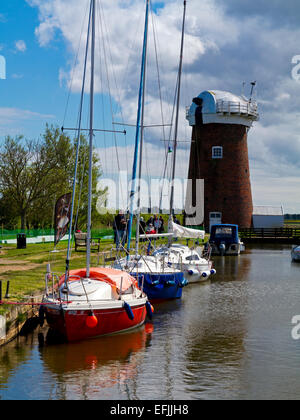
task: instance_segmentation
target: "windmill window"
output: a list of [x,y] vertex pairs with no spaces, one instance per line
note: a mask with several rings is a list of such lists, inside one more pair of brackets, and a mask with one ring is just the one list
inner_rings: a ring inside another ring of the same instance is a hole
[[223,157],[223,147],[219,146],[216,146],[212,148],[212,158],[215,159],[222,159]]

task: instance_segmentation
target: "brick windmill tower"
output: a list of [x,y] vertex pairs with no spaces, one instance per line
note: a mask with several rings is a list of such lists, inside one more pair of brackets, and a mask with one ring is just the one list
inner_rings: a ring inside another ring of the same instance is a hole
[[[228,92],[218,91],[204,91],[198,97],[193,99],[193,102],[187,113],[188,122],[193,128],[189,172],[189,179],[204,179],[204,222],[206,230],[209,231],[211,225],[218,223],[236,224],[240,227],[251,227],[253,208],[249,168],[247,137],[248,132],[254,121],[258,120],[257,103],[252,99],[248,99],[243,96],[240,97]],[[194,206],[196,194],[193,188],[193,200]]]

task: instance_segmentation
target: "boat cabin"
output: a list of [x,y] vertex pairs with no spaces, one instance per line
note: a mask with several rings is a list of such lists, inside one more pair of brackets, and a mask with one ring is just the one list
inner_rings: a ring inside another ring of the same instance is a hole
[[242,250],[243,252],[244,247],[239,238],[238,231],[238,226],[230,224],[216,224],[211,227],[211,231],[209,243],[212,249],[212,254],[217,255],[239,255]]

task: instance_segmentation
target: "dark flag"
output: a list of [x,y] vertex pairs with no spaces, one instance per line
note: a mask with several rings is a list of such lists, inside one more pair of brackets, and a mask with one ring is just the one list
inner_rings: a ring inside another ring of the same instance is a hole
[[64,237],[67,231],[70,220],[71,206],[71,199],[72,195],[73,194],[69,193],[60,197],[57,201],[55,208],[55,217],[54,221],[55,225],[55,237],[54,242],[56,246],[60,240]]

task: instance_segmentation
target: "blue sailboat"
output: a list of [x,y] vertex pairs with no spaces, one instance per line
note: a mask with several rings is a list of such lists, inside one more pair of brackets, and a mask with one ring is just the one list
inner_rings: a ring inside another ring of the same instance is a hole
[[[143,49],[138,104],[135,145],[131,190],[130,195],[130,207],[129,214],[128,235],[127,256],[123,259],[117,260],[114,266],[117,268],[129,270],[131,275],[137,278],[139,285],[146,294],[151,302],[154,302],[181,298],[183,289],[188,283],[184,277],[183,271],[170,266],[163,256],[140,255],[139,250],[139,229],[140,219],[139,215],[140,199],[140,186],[136,187],[137,179],[137,170],[139,162],[139,181],[141,178],[141,174],[143,150],[144,117],[145,82],[146,74],[148,32],[149,10],[150,0],[146,0],[146,6],[145,23]],[[137,231],[135,255],[130,255],[130,243],[132,235],[132,229],[134,213],[134,199],[137,192],[138,194]],[[179,72],[179,86],[181,77],[184,37],[184,28],[186,8],[186,1],[184,1],[184,15],[182,33],[181,54]],[[178,86],[178,110],[180,90]],[[177,113],[176,125],[178,123],[178,111]],[[156,235],[151,235],[152,239]]]

